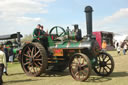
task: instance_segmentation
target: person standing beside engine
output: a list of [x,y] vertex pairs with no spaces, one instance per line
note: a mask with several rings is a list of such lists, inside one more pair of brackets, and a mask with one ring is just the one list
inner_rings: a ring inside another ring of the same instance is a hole
[[106,51],[107,45],[106,41],[104,40],[103,39],[102,46],[102,51]]
[[4,84],[3,83],[3,81],[2,77],[4,68],[6,68],[6,57],[4,52],[3,51],[3,46],[0,46],[0,85]]

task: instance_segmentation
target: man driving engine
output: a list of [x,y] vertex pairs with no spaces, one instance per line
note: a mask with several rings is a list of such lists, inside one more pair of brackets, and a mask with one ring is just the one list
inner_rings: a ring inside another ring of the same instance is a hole
[[48,54],[48,40],[47,35],[48,35],[43,29],[43,25],[42,27],[39,23],[35,29],[34,28],[33,37],[38,40],[39,40],[46,50]]

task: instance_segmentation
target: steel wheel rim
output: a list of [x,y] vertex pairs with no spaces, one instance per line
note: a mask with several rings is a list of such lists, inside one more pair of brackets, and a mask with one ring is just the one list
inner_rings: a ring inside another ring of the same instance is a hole
[[23,67],[25,71],[28,75],[34,75],[38,74],[41,70],[42,64],[42,58],[40,54],[40,51],[35,45],[31,44],[33,45],[29,45],[24,48],[23,56],[22,63]]
[[[90,73],[90,65],[87,59],[84,59],[86,58],[81,55],[74,55],[74,58],[71,60],[69,68],[70,70],[70,72],[73,78],[78,81],[84,81],[89,77]],[[75,58],[76,58],[76,59],[75,60]]]
[[95,66],[95,70],[98,74],[99,72],[99,75],[103,76],[107,76],[113,71],[114,67],[114,63],[111,57],[109,56],[111,55],[108,55],[105,53],[106,54],[102,53],[98,55],[97,58],[97,65]]

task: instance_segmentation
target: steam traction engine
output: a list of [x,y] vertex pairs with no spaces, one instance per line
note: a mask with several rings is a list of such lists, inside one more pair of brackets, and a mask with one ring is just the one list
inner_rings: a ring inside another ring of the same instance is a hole
[[[47,70],[45,69],[49,69],[52,71],[62,71],[66,69],[69,65],[69,70],[71,75],[74,79],[79,81],[83,81],[87,80],[91,73],[92,69],[100,76],[106,76],[110,75],[113,71],[114,67],[114,62],[112,57],[108,53],[104,52],[101,51],[99,45],[96,40],[96,37],[92,35],[92,7],[88,6],[85,9],[86,14],[87,30],[87,36],[80,39],[81,40],[76,40],[76,38],[78,35],[72,32],[72,34],[69,29],[68,27],[66,31],[61,27],[57,26],[56,26],[51,29],[48,36],[47,35],[48,41],[48,45],[49,43],[48,49],[48,53],[47,51],[45,48],[45,47],[41,41],[39,41],[35,38],[34,37],[33,42],[27,44],[23,47],[22,52],[22,58],[21,64],[24,71],[27,75],[32,76],[39,76]],[[38,36],[41,37],[43,36]]]

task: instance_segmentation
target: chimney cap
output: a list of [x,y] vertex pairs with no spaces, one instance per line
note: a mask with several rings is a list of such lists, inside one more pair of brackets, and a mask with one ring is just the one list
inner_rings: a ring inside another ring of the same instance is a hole
[[86,6],[84,11],[87,12],[92,12],[93,10],[94,9],[90,6]]

